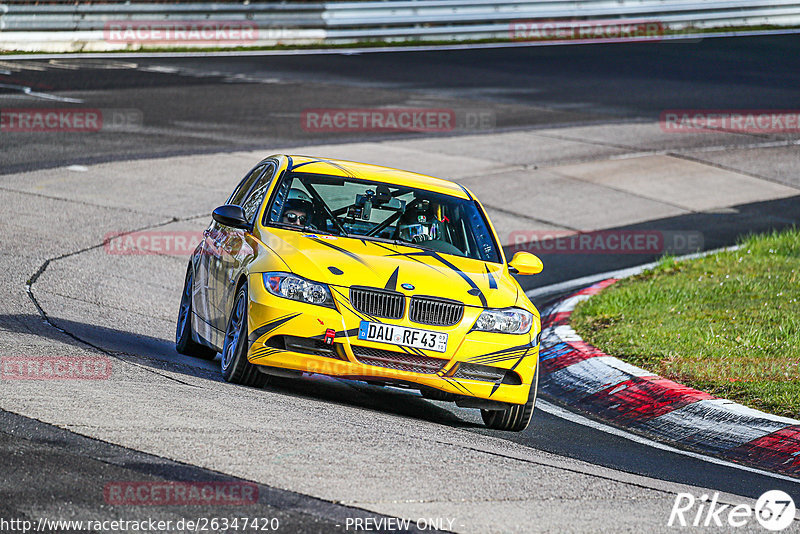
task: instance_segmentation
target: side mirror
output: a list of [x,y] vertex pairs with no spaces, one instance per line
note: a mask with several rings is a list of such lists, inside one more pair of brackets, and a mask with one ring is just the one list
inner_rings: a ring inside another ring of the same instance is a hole
[[508,264],[509,270],[512,274],[527,275],[539,274],[543,269],[543,262],[536,256],[527,252],[517,252]]
[[213,219],[217,222],[223,225],[235,228],[244,229],[249,229],[250,225],[241,206],[227,204],[216,208],[212,214]]

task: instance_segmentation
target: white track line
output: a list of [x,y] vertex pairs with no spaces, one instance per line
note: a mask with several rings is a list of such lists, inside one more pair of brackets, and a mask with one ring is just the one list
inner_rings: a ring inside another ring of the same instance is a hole
[[800,480],[788,476],[770,472],[738,464],[717,458],[677,448],[604,424],[569,411],[539,398],[536,402],[536,408],[556,417],[641,444],[668,452],[679,454],[710,463],[741,470],[781,480],[800,484]]
[[[390,47],[296,49],[284,50],[266,50],[195,52],[110,52],[91,53],[11,54],[2,57],[4,61],[84,58],[91,59],[176,58],[181,57],[231,57],[264,56],[315,55],[349,55],[373,53],[402,52],[421,52],[478,49],[537,47],[546,46],[585,45],[597,44],[593,42],[551,41],[541,42],[512,42],[436,45],[394,46]],[[800,29],[789,29],[740,31],[691,34],[667,35],[656,41],[650,39],[639,41],[657,43],[667,41],[693,41],[711,38],[742,37],[799,34]],[[602,40],[600,44],[614,43],[614,41]],[[621,42],[636,42],[628,39]]]
[[43,99],[69,103],[83,103],[83,99],[77,99],[59,96],[41,92],[35,91],[30,87],[18,85],[0,83],[0,88],[5,88],[19,91],[24,94],[35,98],[39,98]]

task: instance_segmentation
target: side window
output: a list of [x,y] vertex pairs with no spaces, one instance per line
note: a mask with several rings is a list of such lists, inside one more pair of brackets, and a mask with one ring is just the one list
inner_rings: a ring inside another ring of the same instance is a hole
[[247,198],[242,205],[242,207],[248,220],[252,222],[257,212],[272,181],[275,170],[274,166],[269,165],[263,175],[255,184]]
[[235,205],[241,205],[247,194],[250,190],[253,184],[262,172],[266,165],[265,163],[264,165],[260,165],[253,169],[240,183],[234,191],[227,203]]
[[267,222],[278,222],[280,220],[284,205],[288,196],[289,190],[294,181],[293,176],[284,174],[279,184],[277,185],[273,194],[273,199],[268,212],[265,211],[262,223],[267,225]]

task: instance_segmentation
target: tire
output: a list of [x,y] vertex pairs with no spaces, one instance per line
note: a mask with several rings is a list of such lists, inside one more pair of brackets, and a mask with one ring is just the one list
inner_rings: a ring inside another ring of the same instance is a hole
[[182,354],[208,360],[212,360],[216,357],[217,351],[194,341],[191,323],[192,307],[192,293],[193,271],[191,263],[190,263],[187,270],[178,316],[176,331],[176,351]]
[[519,405],[514,405],[504,410],[481,410],[481,414],[486,427],[491,429],[518,432],[525,430],[529,424],[534,410],[538,390],[539,366],[537,361],[537,368],[531,386],[528,400],[525,404]]
[[248,302],[249,298],[247,284],[245,283],[238,289],[226,330],[222,354],[221,368],[223,377],[227,382],[259,388],[264,386],[269,380],[269,376],[261,372],[247,360],[248,346],[247,316]]

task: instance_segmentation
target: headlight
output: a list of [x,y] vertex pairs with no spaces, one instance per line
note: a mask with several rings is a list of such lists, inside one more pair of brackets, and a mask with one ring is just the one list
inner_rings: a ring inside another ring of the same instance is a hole
[[328,285],[311,281],[298,276],[286,273],[274,272],[263,273],[263,277],[265,288],[272,294],[284,298],[329,307],[334,307],[332,297]]
[[518,308],[509,308],[505,309],[485,309],[478,318],[472,330],[481,331],[514,334],[525,334],[530,331],[533,321],[533,315],[528,311]]

